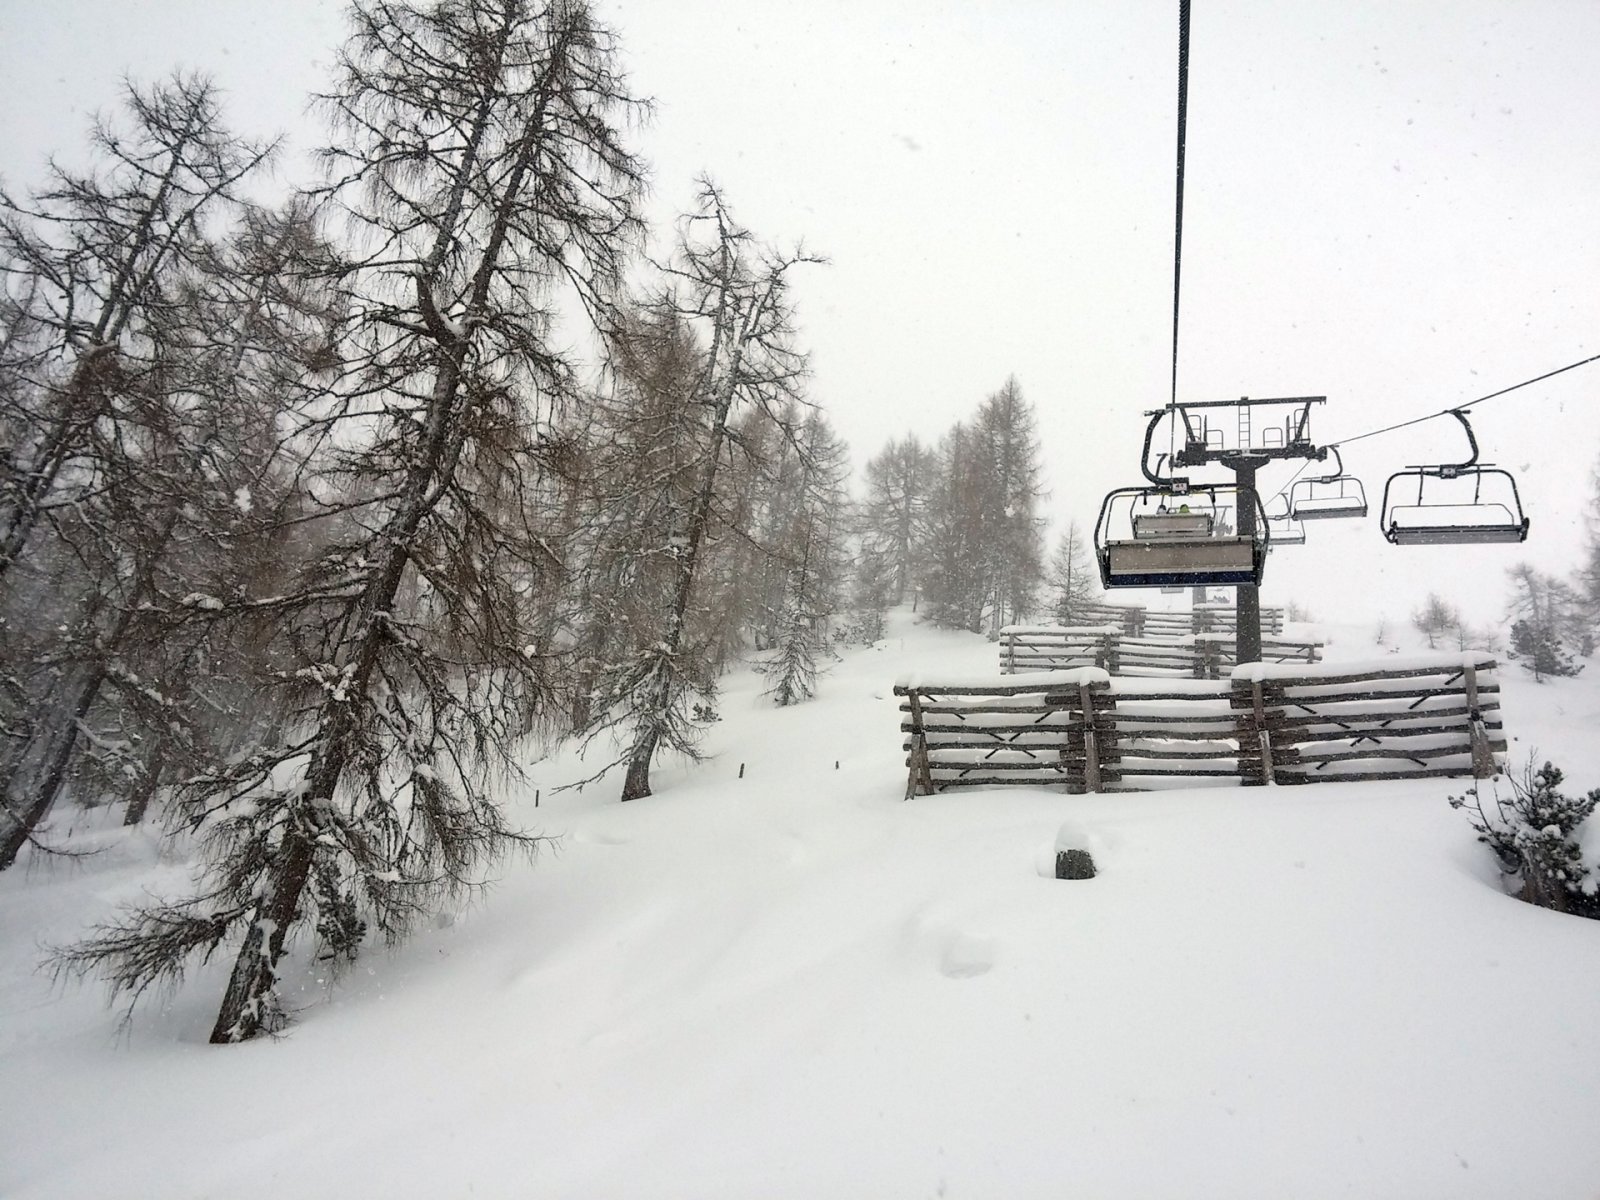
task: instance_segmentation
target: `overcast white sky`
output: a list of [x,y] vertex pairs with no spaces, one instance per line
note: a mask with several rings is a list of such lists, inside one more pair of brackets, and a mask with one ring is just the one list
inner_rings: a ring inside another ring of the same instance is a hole
[[[801,239],[833,260],[803,281],[801,319],[814,362],[813,396],[825,406],[861,463],[889,437],[914,429],[930,442],[1014,373],[1039,413],[1054,517],[1092,520],[1105,489],[1137,482],[1141,412],[1164,403],[1169,390],[1177,0],[1064,0],[953,4],[922,0],[600,0],[618,30],[636,87],[658,104],[638,142],[654,164],[655,202],[664,220],[688,201],[695,172],[713,172],[747,225],[775,241]],[[1600,351],[1600,0],[1194,0],[1179,399],[1327,394],[1314,432],[1326,441],[1445,407]],[[122,72],[146,79],[179,65],[211,72],[232,95],[232,124],[248,133],[288,130],[301,149],[318,138],[302,111],[342,33],[342,5],[315,0],[0,0],[0,173],[12,188],[36,178],[45,153],[75,150],[90,112],[113,103]],[[1518,470],[1534,529],[1526,548],[1391,548],[1372,522],[1322,522],[1305,547],[1274,554],[1264,592],[1268,603],[1296,596],[1330,619],[1337,609],[1403,615],[1430,586],[1462,599],[1482,617],[1498,610],[1502,566],[1525,556],[1553,571],[1569,567],[1600,439],[1600,363],[1485,406],[1475,421],[1487,458]],[[1444,420],[1354,446],[1347,462],[1376,495],[1397,465],[1459,457],[1459,433]]]

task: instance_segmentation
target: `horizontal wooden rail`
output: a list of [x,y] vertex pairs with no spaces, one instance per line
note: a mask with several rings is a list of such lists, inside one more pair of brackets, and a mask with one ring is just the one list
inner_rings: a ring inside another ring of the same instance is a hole
[[[1186,612],[1151,610],[1139,605],[1097,602],[1075,605],[1069,615],[1072,621],[1079,624],[1113,624],[1131,636],[1161,635],[1166,636],[1192,632],[1233,631],[1237,625],[1233,604],[1201,604]],[[1276,634],[1282,633],[1285,614],[1281,607],[1263,606],[1261,611],[1261,631]]]
[[[1224,678],[1236,663],[1236,637],[1230,632],[1188,633],[1171,638],[1137,636],[1106,625],[1086,626],[1009,626],[1001,630],[999,646],[1000,668],[1004,674],[1094,666],[1119,676],[1164,676],[1209,679]],[[1311,665],[1321,661],[1322,642],[1264,638],[1261,647],[1262,660],[1273,663],[1302,662]]]

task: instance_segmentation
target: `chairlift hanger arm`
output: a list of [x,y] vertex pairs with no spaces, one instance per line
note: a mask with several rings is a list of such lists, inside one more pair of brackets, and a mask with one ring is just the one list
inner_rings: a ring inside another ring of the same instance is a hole
[[1467,437],[1471,451],[1469,459],[1462,463],[1454,465],[1455,470],[1459,471],[1473,466],[1478,463],[1480,452],[1474,433],[1464,409],[1454,409],[1450,412],[1461,424]]
[[1327,453],[1332,453],[1334,464],[1333,468],[1327,475],[1317,476],[1308,476],[1304,482],[1332,484],[1340,481],[1344,474],[1342,457],[1336,444],[1324,448]]
[[1170,476],[1163,478],[1151,469],[1150,462],[1156,428],[1163,418],[1175,410],[1171,409],[1159,409],[1149,414],[1150,419],[1147,425],[1140,462],[1142,472],[1147,480],[1156,486],[1178,494],[1186,493],[1190,487],[1187,477]]

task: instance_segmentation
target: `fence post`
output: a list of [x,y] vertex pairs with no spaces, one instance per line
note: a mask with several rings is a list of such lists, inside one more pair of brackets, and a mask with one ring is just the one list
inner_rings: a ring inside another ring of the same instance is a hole
[[1084,730],[1085,760],[1085,784],[1089,792],[1098,793],[1102,791],[1097,738],[1094,726],[1094,709],[1091,689],[1087,682],[1080,682],[1079,687],[1080,704]]
[[934,790],[928,758],[925,730],[918,691],[914,688],[908,688],[907,693],[912,721],[912,745],[908,781],[905,800],[917,794],[933,794]]
[[1015,632],[1002,630],[1000,637],[1004,640],[1005,658],[1002,674],[1015,674],[1015,658],[1016,636]]
[[1262,768],[1263,782],[1267,785],[1276,785],[1272,752],[1271,735],[1266,722],[1261,682],[1258,678],[1252,681],[1252,698],[1254,715],[1262,758]]
[[1468,665],[1463,673],[1466,697],[1468,734],[1473,776],[1478,779],[1489,778],[1497,773],[1480,710],[1475,665]]

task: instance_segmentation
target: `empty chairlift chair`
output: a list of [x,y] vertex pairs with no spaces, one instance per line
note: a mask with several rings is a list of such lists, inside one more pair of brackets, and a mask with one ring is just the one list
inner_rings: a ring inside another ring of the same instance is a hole
[[1380,524],[1387,540],[1396,545],[1520,543],[1526,539],[1530,522],[1523,512],[1514,476],[1504,469],[1478,463],[1478,446],[1464,411],[1451,412],[1464,425],[1472,455],[1465,463],[1407,467],[1392,476],[1385,485]]
[[1280,516],[1268,518],[1270,541],[1270,548],[1275,549],[1281,546],[1294,546],[1306,544],[1306,534],[1304,525],[1290,514],[1286,513]]
[[1225,520],[1230,509],[1236,511],[1240,498],[1236,487],[1209,487],[1185,493],[1161,488],[1124,488],[1105,497],[1095,532],[1096,553],[1102,581],[1107,589],[1123,587],[1169,587],[1252,584],[1260,581],[1269,539],[1265,515],[1254,492],[1245,493],[1251,506],[1253,533],[1236,533]]
[[1289,515],[1296,521],[1367,517],[1369,509],[1364,488],[1359,479],[1345,473],[1337,447],[1329,447],[1334,459],[1334,469],[1325,475],[1298,480],[1291,487],[1289,497]]

